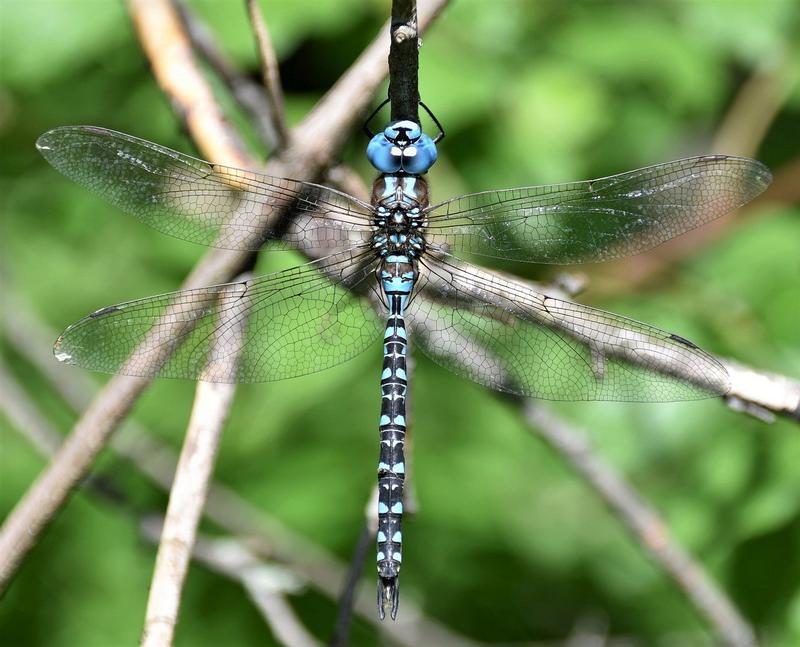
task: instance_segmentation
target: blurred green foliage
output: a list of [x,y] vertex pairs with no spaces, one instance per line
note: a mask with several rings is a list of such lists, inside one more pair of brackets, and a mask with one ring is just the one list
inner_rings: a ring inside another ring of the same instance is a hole
[[[748,77],[783,58],[795,75],[800,68],[798,3],[787,1],[534,2],[454,2],[424,39],[420,72],[421,94],[449,131],[431,178],[436,199],[482,189],[600,176],[689,154],[708,152],[716,130]],[[704,621],[583,482],[499,398],[417,357],[413,398],[413,483],[420,511],[407,525],[402,593],[436,619],[474,639],[502,643],[566,638],[579,627],[598,626],[640,644],[712,642]],[[36,154],[32,142],[49,127],[79,123],[103,125],[190,152],[192,145],[157,88],[121,4],[88,0],[6,0],[0,6],[0,107],[3,289],[19,294],[54,331],[103,305],[174,289],[204,250],[149,230],[59,176]],[[799,644],[800,624],[800,434],[785,420],[769,426],[708,401],[663,405],[601,403],[559,404],[557,410],[590,430],[598,451],[658,507],[680,541],[711,571],[768,644]],[[223,442],[216,476],[247,499],[347,561],[363,522],[362,512],[375,478],[378,345],[354,360],[324,373],[285,382],[241,387]],[[742,213],[709,246],[642,285],[586,292],[582,300],[679,332],[717,353],[799,378],[800,210],[775,196]],[[155,551],[138,534],[137,513],[163,509],[167,498],[109,450],[95,468],[129,499],[126,506],[77,493],[28,560],[0,607],[0,643],[12,645],[129,645],[138,640]],[[280,59],[290,121],[297,122],[369,41],[389,12],[386,1],[307,0],[263,3]],[[177,638],[178,645],[269,645],[274,640],[241,588],[200,566],[191,568]],[[785,180],[783,195],[797,193],[800,92],[790,73],[780,91],[786,97],[757,155]],[[193,384],[165,380],[152,385],[133,415],[155,435],[178,448],[192,402]],[[0,514],[6,515],[45,463],[7,421],[0,418]],[[237,62],[255,76],[258,64],[242,3],[205,0],[193,3]],[[40,407],[66,433],[76,417],[32,368],[3,340],[6,361]],[[336,604],[308,591],[292,600],[302,619],[322,640],[330,635]],[[369,178],[359,134],[342,156]],[[375,644],[380,639],[372,625],[357,619],[353,644]],[[259,270],[277,269],[295,258],[280,254],[260,259]],[[527,276],[547,278],[554,268],[510,267]],[[600,281],[599,267],[583,268]],[[374,586],[368,567],[363,586]]]

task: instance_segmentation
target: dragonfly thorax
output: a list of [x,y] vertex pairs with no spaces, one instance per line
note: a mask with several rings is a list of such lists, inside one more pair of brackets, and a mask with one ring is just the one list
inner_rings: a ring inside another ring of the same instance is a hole
[[373,246],[380,257],[399,254],[414,258],[422,254],[425,248],[424,235],[425,214],[424,209],[427,204],[427,185],[420,177],[383,175],[377,179],[373,187],[372,203],[374,208],[374,222]]

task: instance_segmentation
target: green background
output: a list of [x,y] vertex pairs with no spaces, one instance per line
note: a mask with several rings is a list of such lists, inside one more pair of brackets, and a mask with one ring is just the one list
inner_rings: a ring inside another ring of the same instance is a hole
[[[773,191],[687,252],[676,242],[678,261],[667,259],[638,281],[656,254],[610,265],[579,267],[591,279],[581,301],[673,330],[715,353],[800,378],[800,211],[796,205],[800,183],[799,6],[793,2],[491,2],[455,1],[423,39],[420,93],[448,130],[437,165],[430,174],[434,200],[483,189],[597,177],[692,154],[740,152],[734,148],[711,150],[715,134],[747,79],[782,60],[787,72],[776,85],[783,98],[755,155],[771,167],[777,178]],[[475,640],[503,643],[561,640],[585,629],[642,643],[711,644],[707,624],[586,484],[529,429],[514,406],[417,356],[413,388],[413,486],[420,510],[406,523],[402,595],[438,621]],[[101,306],[175,289],[204,250],[150,230],[61,177],[38,156],[32,144],[44,130],[63,124],[99,124],[191,153],[195,151],[153,80],[123,7],[114,1],[2,1],[0,103],[3,293],[18,295],[54,332]],[[767,644],[800,644],[800,434],[792,422],[761,423],[713,401],[670,404],[562,403],[557,411],[588,429],[594,446],[662,513],[671,530],[724,588]],[[347,562],[354,548],[375,476],[380,349],[377,343],[356,359],[324,373],[278,383],[241,386],[223,439],[216,476],[255,505]],[[0,644],[94,646],[135,644],[141,630],[155,550],[138,532],[138,518],[166,506],[166,496],[109,449],[95,468],[122,495],[120,502],[80,492],[69,503],[27,561],[0,607]],[[298,122],[372,38],[388,13],[388,3],[333,0],[276,1],[262,4],[281,62],[289,119]],[[274,639],[240,586],[198,565],[191,566],[175,643],[179,645],[272,645]],[[178,449],[192,403],[193,383],[159,380],[141,398],[132,416],[154,435]],[[40,472],[46,460],[0,415],[0,515],[5,516]],[[257,61],[242,2],[193,2],[234,60],[256,75]],[[65,434],[77,416],[6,340],[0,337],[6,364],[48,418]],[[302,620],[323,641],[331,635],[336,602],[308,588],[290,599]],[[369,180],[362,135],[354,134],[342,157]],[[367,645],[383,641],[372,623],[356,618],[352,642]],[[559,268],[507,264],[502,268],[545,281]],[[260,259],[259,270],[269,271],[295,260],[285,252]],[[362,586],[374,587],[370,553]]]

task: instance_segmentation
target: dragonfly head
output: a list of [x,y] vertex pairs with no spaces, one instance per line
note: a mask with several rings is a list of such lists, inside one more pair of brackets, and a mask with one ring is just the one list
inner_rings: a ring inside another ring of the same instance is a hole
[[383,173],[395,173],[402,172],[415,175],[425,174],[437,159],[437,152],[436,145],[430,137],[422,132],[420,125],[407,119],[390,123],[382,132],[372,137],[367,147],[367,156],[374,167]]

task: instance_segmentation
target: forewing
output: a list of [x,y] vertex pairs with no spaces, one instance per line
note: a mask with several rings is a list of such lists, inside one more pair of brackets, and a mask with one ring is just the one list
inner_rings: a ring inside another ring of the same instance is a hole
[[368,289],[377,261],[371,252],[349,250],[305,265],[246,281],[176,292],[133,301],[101,309],[67,328],[57,341],[54,351],[58,360],[97,371],[139,376],[199,379],[216,382],[263,382],[299,376],[334,366],[360,353],[379,337],[383,327],[367,301],[356,294]]
[[685,339],[645,324],[610,313],[547,296],[523,284],[463,263],[455,263],[428,258],[421,265],[420,290],[408,305],[407,318],[416,343],[438,363],[458,374],[495,390],[551,400],[671,401],[704,398],[724,394],[729,390],[728,373],[715,359]]
[[489,191],[462,196],[430,208],[426,238],[428,242],[443,247],[487,256],[542,263],[572,263],[602,261],[638,253],[721,216],[748,202],[765,190],[771,180],[771,174],[763,164],[753,159],[715,155],[679,160],[590,181]]
[[[36,145],[47,161],[63,174],[163,233],[192,242],[228,249],[258,250],[269,240],[278,248],[325,249],[342,249],[370,240],[370,206],[349,195],[318,185],[212,164],[138,138],[98,127],[78,126],[57,128],[42,135]],[[294,217],[290,223],[285,216],[287,209],[292,210]]]

